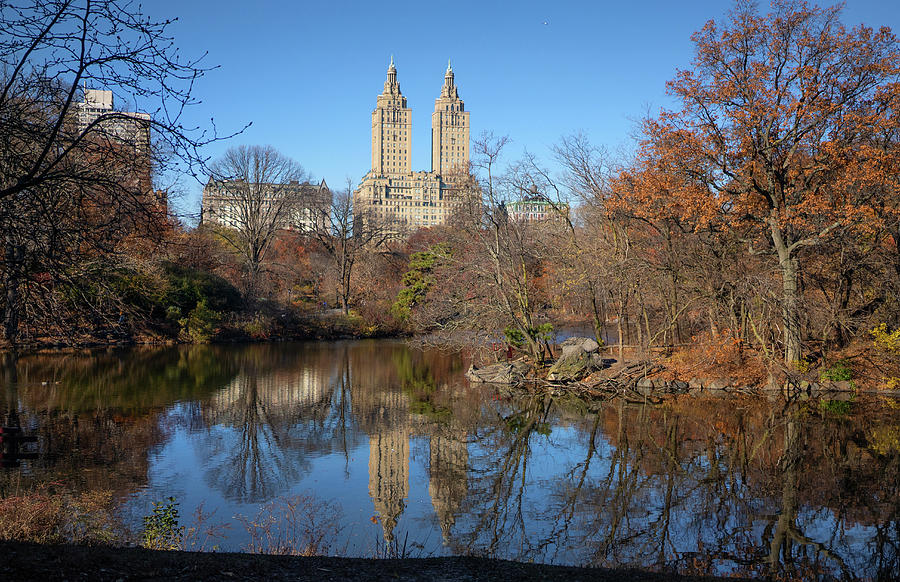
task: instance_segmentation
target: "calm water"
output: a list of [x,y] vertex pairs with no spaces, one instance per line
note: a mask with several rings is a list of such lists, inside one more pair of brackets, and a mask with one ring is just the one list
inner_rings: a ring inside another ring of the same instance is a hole
[[[630,566],[698,573],[776,574],[788,578],[895,578],[900,572],[900,408],[893,400],[859,398],[846,413],[825,412],[816,402],[783,403],[757,398],[677,398],[660,405],[615,401],[587,406],[576,401],[514,395],[466,383],[462,375],[469,363],[460,354],[412,349],[397,341],[354,342],[118,350],[23,358],[1,370],[8,414],[14,408],[25,431],[38,436],[39,459],[0,472],[0,494],[8,495],[29,482],[59,481],[81,489],[109,489],[121,500],[123,520],[138,524],[155,500],[176,496],[184,524],[197,506],[216,513],[206,523],[228,524],[224,538],[213,541],[220,549],[239,550],[255,545],[274,547],[288,536],[336,554],[370,556],[402,552],[414,556],[468,554],[579,565]],[[291,517],[266,526],[269,514],[283,516],[287,507]]]

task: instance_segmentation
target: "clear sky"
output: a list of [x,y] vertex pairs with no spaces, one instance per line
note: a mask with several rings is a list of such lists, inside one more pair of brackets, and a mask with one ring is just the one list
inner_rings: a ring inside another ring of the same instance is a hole
[[[214,159],[232,144],[269,144],[298,161],[317,179],[324,178],[333,189],[345,188],[348,176],[356,184],[370,167],[371,113],[383,85],[390,58],[393,54],[401,88],[412,110],[413,170],[430,170],[430,117],[451,57],[460,95],[471,114],[472,136],[486,130],[512,138],[506,159],[516,159],[525,149],[550,162],[549,148],[563,136],[582,131],[595,143],[614,151],[631,149],[636,118],[669,104],[664,86],[678,68],[689,68],[694,50],[689,37],[709,19],[721,19],[733,4],[727,0],[611,1],[510,1],[376,2],[256,0],[154,0],[143,7],[153,17],[179,17],[171,30],[183,54],[196,56],[207,52],[206,65],[220,65],[197,84],[195,94],[204,102],[191,112],[191,120],[204,125],[212,116],[221,131],[233,131],[251,121],[253,126],[233,140],[210,145],[205,152]],[[900,0],[847,0],[843,20],[846,25],[888,26],[900,34]],[[197,213],[202,186],[188,181],[178,211]]]

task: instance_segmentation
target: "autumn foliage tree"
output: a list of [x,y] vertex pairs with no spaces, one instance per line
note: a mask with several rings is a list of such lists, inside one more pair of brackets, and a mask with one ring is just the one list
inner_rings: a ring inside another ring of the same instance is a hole
[[765,256],[779,276],[784,360],[789,363],[801,359],[803,341],[799,287],[804,266],[804,251],[838,237],[858,236],[896,225],[896,209],[897,189],[891,170],[898,153],[895,141],[883,139],[886,131],[897,126],[899,52],[896,38],[887,28],[876,30],[863,26],[847,29],[840,23],[840,7],[820,8],[795,0],[774,0],[771,14],[761,15],[753,2],[739,0],[724,24],[711,21],[692,37],[697,51],[692,68],[678,72],[667,88],[681,103],[645,121],[639,160],[630,175],[630,195],[637,206],[676,214],[700,228],[732,233],[744,241],[747,254]]
[[[122,310],[120,276],[137,278],[135,254],[155,255],[153,245],[170,232],[163,201],[152,191],[151,176],[199,169],[205,160],[199,149],[217,136],[183,124],[183,113],[198,102],[192,94],[194,83],[208,70],[196,60],[185,59],[171,38],[170,20],[148,18],[138,4],[125,0],[14,0],[0,2],[0,292],[3,341],[15,348],[23,327],[40,334],[109,326]],[[110,110],[103,115],[83,118],[88,102],[85,87],[112,91],[119,102],[134,103],[146,116]]]

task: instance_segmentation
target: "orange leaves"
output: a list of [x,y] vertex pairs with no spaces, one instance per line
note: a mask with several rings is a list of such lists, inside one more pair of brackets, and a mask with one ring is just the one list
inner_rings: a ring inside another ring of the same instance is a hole
[[676,220],[689,224],[693,230],[704,229],[720,219],[724,210],[722,206],[723,200],[701,184],[674,173],[669,173],[650,163],[645,163],[629,171],[621,173],[612,183],[616,197],[607,203],[610,208],[648,221],[661,220]]
[[683,379],[698,378],[713,378],[728,377],[734,379],[739,385],[753,385],[762,382],[766,376],[766,370],[763,360],[755,350],[750,349],[740,338],[740,332],[724,329],[715,338],[705,333],[698,337],[692,337],[692,346],[678,351],[664,363],[666,367],[675,377]]
[[687,221],[695,229],[715,227],[744,227],[753,222],[765,230],[774,216],[782,228],[789,228],[803,239],[837,221],[845,228],[871,229],[885,218],[884,207],[894,213],[900,157],[897,139],[881,137],[900,127],[900,89],[894,79],[900,68],[900,55],[894,35],[887,29],[856,28],[848,31],[839,23],[839,8],[822,8],[791,0],[778,0],[769,16],[760,16],[752,4],[739,2],[725,23],[710,22],[692,37],[698,48],[693,69],[678,72],[667,88],[682,101],[681,109],[665,111],[643,123],[644,137],[636,166],[619,177],[617,204],[627,206],[638,217]]

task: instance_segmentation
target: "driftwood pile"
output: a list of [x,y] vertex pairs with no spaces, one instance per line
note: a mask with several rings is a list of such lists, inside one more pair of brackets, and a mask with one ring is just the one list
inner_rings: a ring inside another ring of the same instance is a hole
[[592,375],[579,381],[559,382],[551,380],[540,380],[539,384],[553,393],[558,394],[566,393],[589,399],[605,399],[613,397],[620,397],[642,401],[655,398],[650,391],[641,389],[640,383],[650,375],[662,371],[663,367],[648,361],[638,361],[613,365],[601,374]]

